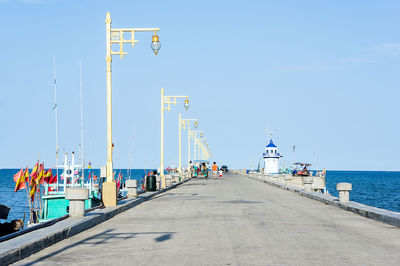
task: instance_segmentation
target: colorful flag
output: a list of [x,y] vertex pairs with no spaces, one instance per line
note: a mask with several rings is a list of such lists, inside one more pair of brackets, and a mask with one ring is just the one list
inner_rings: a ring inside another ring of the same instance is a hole
[[14,175],[14,180],[16,183],[15,188],[15,192],[16,192],[21,189],[26,188],[24,173],[23,169],[22,169]]
[[122,175],[121,170],[118,175],[117,182],[117,188],[119,189],[122,177]]
[[88,162],[88,169],[91,169],[91,162],[92,161]]
[[[48,184],[52,184],[57,182],[57,179],[58,175],[53,176],[52,174],[51,177],[50,177],[48,182],[45,180]],[[56,191],[57,187],[50,187],[49,185],[48,190],[51,191]]]
[[24,172],[25,182],[28,182],[29,184],[29,171],[27,166]]
[[34,198],[36,190],[37,187],[35,182],[33,182],[31,186],[30,193],[29,193],[32,203],[34,200]]
[[37,176],[35,180],[36,181],[36,185],[43,184],[44,182],[44,165],[42,162],[39,166],[38,172]]
[[55,175],[55,177],[54,175],[50,181],[52,183],[56,183],[58,179],[58,175]]
[[44,181],[49,184],[51,184],[51,180],[53,179],[52,169],[48,169],[47,172],[46,170],[43,176]]
[[38,173],[38,169],[39,163],[37,162],[33,168],[30,175],[31,179],[30,180],[29,185],[32,186],[32,184],[37,177]]

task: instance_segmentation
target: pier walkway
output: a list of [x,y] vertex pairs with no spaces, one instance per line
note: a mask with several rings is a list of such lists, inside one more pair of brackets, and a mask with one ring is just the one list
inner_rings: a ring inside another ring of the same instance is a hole
[[17,263],[19,265],[33,264],[70,265],[82,264],[115,265],[268,265],[272,264],[287,265],[400,265],[400,229],[389,225],[365,218],[349,212],[298,195],[239,175],[226,175],[223,180],[209,179],[194,179],[176,188],[158,196],[84,232],[56,244]]

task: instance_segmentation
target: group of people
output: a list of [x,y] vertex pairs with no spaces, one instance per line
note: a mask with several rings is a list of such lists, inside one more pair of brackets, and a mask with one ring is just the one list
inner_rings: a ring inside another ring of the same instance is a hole
[[[198,166],[194,165],[192,161],[190,161],[190,172],[192,177],[199,177],[197,176],[202,175],[205,177],[203,178],[208,178],[208,168],[206,164],[207,163],[202,163]],[[223,174],[221,168],[220,170],[216,163],[217,162],[213,162],[211,169],[213,173],[213,177],[217,179],[218,175],[221,180],[223,178]]]
[[213,177],[216,178],[217,178],[217,174],[218,174],[220,179],[224,178],[223,177],[223,173],[221,169],[219,169],[219,168],[216,163],[217,162],[213,162],[212,169],[213,173]]

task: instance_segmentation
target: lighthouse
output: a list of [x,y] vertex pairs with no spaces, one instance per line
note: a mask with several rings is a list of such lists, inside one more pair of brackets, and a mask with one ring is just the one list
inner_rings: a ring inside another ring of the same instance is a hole
[[279,158],[282,156],[278,152],[277,146],[273,143],[272,139],[271,139],[269,144],[265,147],[265,153],[263,153],[263,156],[265,164],[264,170],[264,174],[278,174],[279,172]]

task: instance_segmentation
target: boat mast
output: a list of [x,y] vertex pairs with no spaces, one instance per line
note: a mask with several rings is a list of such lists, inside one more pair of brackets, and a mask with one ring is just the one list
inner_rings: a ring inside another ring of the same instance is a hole
[[56,151],[56,166],[57,184],[57,192],[58,190],[59,184],[58,165],[58,149],[59,151],[58,142],[58,117],[57,98],[57,94],[56,75],[56,69],[55,56],[53,56],[53,68],[54,92],[54,105],[53,110],[55,110],[55,127]]
[[85,165],[84,158],[84,151],[83,153],[84,144],[83,129],[84,131],[83,124],[83,108],[82,83],[82,63],[81,59],[79,59],[80,67],[80,102],[81,120],[81,155],[82,173],[82,185],[84,182],[84,169]]
[[131,157],[132,153],[131,155],[132,143],[132,135],[130,135],[129,138],[129,142],[128,157],[128,165],[129,169],[128,170],[128,179],[132,179],[130,178],[131,176]]

